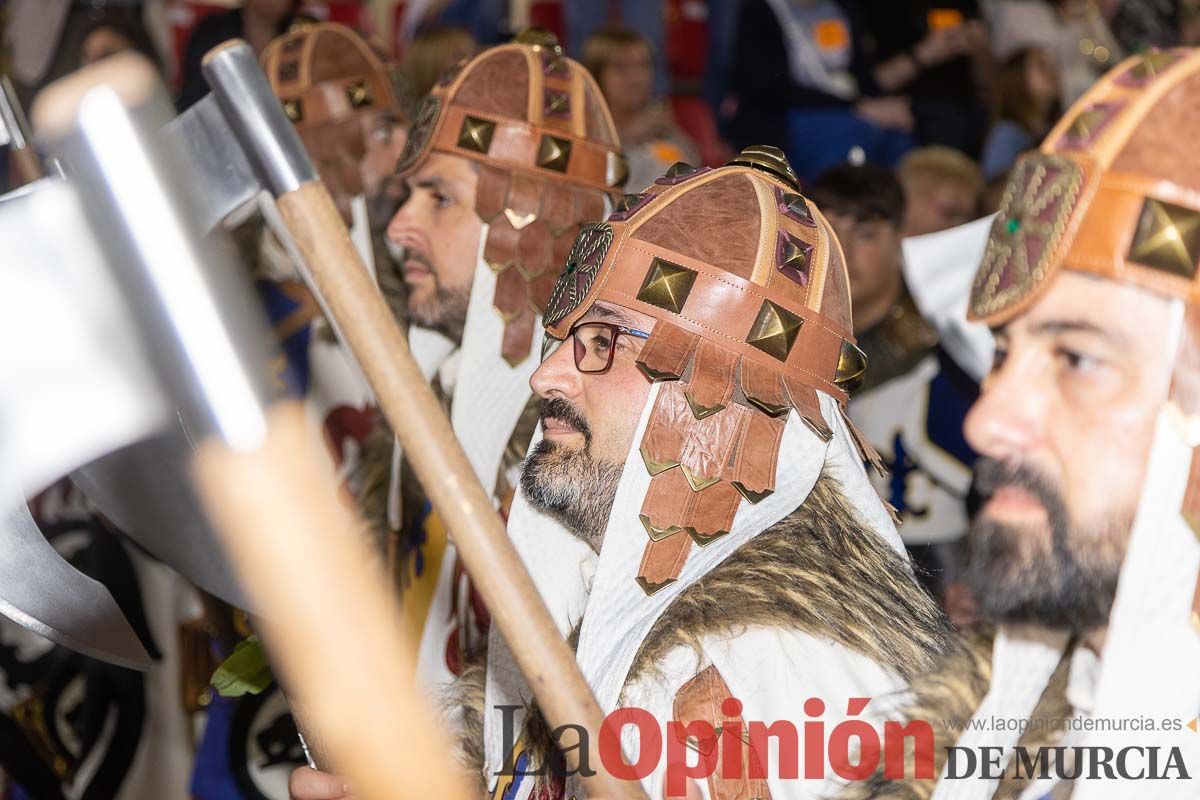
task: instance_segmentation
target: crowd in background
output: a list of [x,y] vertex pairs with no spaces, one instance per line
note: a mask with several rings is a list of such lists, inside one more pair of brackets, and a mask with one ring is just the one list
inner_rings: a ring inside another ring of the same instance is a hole
[[[718,166],[746,145],[769,144],[783,148],[807,195],[828,216],[844,249],[852,282],[855,335],[872,364],[863,393],[912,370],[923,359],[933,359],[951,384],[961,380],[917,310],[903,271],[902,239],[946,230],[997,210],[1009,171],[1022,153],[1038,146],[1064,110],[1121,58],[1153,48],[1200,44],[1200,0],[562,0],[559,36],[566,51],[592,73],[609,106],[629,163],[628,192],[640,191],[677,161]],[[15,78],[28,105],[42,85],[119,51],[136,51],[156,62],[182,111],[207,91],[199,68],[204,53],[223,40],[241,36],[258,51],[292,26],[328,13],[328,3],[305,4],[302,0],[245,0],[241,6],[198,16],[183,42],[166,35],[164,0],[73,3],[69,0],[10,0],[0,8],[6,46],[0,66]],[[376,121],[378,148],[353,160],[353,173],[387,174],[422,98],[446,71],[480,48],[512,36],[510,9],[504,0],[410,2],[398,42],[364,29],[392,70],[402,111]],[[970,603],[955,592],[954,552],[907,542],[956,624],[971,619]],[[905,452],[883,453],[896,480],[887,499],[904,514]],[[961,441],[960,418],[936,444],[966,465],[974,456]],[[955,408],[967,408],[976,389],[972,384],[952,398]],[[1,648],[0,671],[14,671]],[[327,182],[337,172],[318,164]]]
[[[1059,112],[1087,89],[1099,74],[1130,53],[1200,41],[1200,4],[1193,0],[664,0],[655,2],[573,0],[561,3],[556,21],[568,53],[584,62],[599,80],[633,164],[629,186],[641,187],[674,161],[718,163],[748,144],[771,143],[783,148],[805,185],[842,162],[896,168],[911,151],[935,146],[953,149],[975,162],[982,180],[967,176],[965,162],[951,168],[949,153],[928,156],[956,178],[931,182],[929,170],[921,170],[923,202],[937,205],[949,219],[994,209],[1006,172],[1020,153],[1036,144],[1055,122]],[[249,0],[230,10],[189,11],[196,21],[185,40],[172,47],[161,22],[165,15],[162,0],[86,3],[9,1],[5,34],[13,70],[27,100],[43,83],[121,49],[137,50],[161,65],[182,110],[200,98],[206,90],[199,69],[201,55],[221,40],[240,35],[258,50],[293,23],[329,15],[329,3],[305,5],[304,0]],[[388,43],[373,30],[365,31],[396,66],[396,80],[411,110],[444,70],[477,48],[512,35],[509,4],[500,0],[409,2],[399,39]],[[48,40],[36,60],[28,57],[39,36]],[[964,199],[962,187],[978,185],[973,197]],[[904,232],[938,229],[933,221]],[[914,203],[911,181],[904,180],[909,204]]]

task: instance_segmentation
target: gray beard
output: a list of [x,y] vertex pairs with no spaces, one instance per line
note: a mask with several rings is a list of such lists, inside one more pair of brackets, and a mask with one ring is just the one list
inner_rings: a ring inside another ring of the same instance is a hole
[[600,551],[624,465],[596,460],[590,452],[590,438],[586,438],[584,449],[569,451],[545,439],[537,444],[524,463],[519,484],[532,505],[560,522],[573,534],[590,545],[596,553]]

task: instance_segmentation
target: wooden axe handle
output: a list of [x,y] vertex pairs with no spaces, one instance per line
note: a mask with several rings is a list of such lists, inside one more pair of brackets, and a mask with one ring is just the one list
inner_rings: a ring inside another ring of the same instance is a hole
[[363,525],[338,499],[336,482],[321,443],[314,437],[299,401],[286,401],[268,411],[268,439],[257,452],[238,452],[213,439],[200,445],[194,463],[194,476],[204,504],[234,561],[242,584],[267,613],[259,621],[290,693],[321,730],[330,752],[325,756],[355,788],[356,797],[383,800],[469,797],[463,772],[454,767],[440,721],[418,695],[411,664],[413,649],[379,562],[362,533]]
[[43,177],[43,171],[36,153],[32,147],[24,147],[11,150],[10,157],[22,185],[30,183]]
[[[589,733],[589,762],[596,776],[585,779],[590,797],[645,797],[638,784],[619,781],[602,769],[597,749],[602,714],[565,640],[551,618],[510,539],[499,514],[473,472],[443,410],[413,358],[406,339],[354,247],[333,202],[323,184],[315,180],[277,198],[278,209],[340,329],[373,388],[387,420],[396,433],[430,500],[451,532],[459,552],[494,621],[498,625],[552,727],[568,724],[582,725]],[[567,751],[568,767],[578,768],[578,750]]]

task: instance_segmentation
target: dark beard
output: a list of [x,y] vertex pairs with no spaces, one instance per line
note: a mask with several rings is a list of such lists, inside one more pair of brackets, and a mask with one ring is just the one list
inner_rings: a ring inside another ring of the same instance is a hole
[[584,446],[576,451],[547,440],[539,442],[524,462],[520,482],[522,490],[533,505],[556,519],[599,553],[623,469],[624,464],[597,460],[591,452],[592,435],[585,419],[570,403],[560,398],[540,400],[538,408],[540,421],[552,417],[571,425],[584,436]]
[[433,282],[433,294],[426,300],[414,302],[410,293],[407,312],[411,324],[437,332],[449,338],[457,344],[461,345],[470,296],[470,288],[451,288],[443,286],[437,271],[430,260],[422,253],[409,250],[405,254],[404,259],[418,262],[428,269]]
[[975,488],[984,502],[1003,486],[1012,486],[1027,491],[1039,500],[1047,512],[1049,536],[1044,531],[1005,525],[977,515],[968,534],[965,580],[983,615],[993,621],[1032,623],[1078,633],[1106,625],[1116,591],[1125,545],[1132,523],[1133,513],[1112,517],[1090,531],[1073,525],[1059,491],[1049,480],[1026,466],[1009,464],[981,457],[974,467]]

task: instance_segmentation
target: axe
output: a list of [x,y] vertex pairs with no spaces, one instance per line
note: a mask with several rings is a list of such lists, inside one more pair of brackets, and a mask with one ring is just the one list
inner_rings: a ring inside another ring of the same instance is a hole
[[[500,632],[504,635],[551,726],[581,725],[589,732],[590,763],[597,764],[601,711],[567,644],[551,618],[510,539],[492,501],[478,481],[436,397],[413,358],[406,339],[350,239],[344,223],[247,43],[232,39],[206,54],[202,69],[212,91],[192,116],[184,114],[166,133],[179,139],[195,164],[210,165],[208,190],[214,192],[199,219],[208,225],[263,188],[272,199],[266,217],[297,257],[305,278],[334,329],[360,366],[432,503],[453,536],[458,549]],[[591,797],[643,797],[637,782],[622,782],[602,770],[584,780]],[[570,769],[580,766],[577,748],[565,753]]]
[[32,147],[28,124],[23,110],[12,84],[7,75],[0,75],[0,146],[8,146],[11,159],[16,168],[19,179],[22,184],[28,184],[42,177],[43,171],[39,158]]
[[[39,383],[33,357],[9,358],[30,349],[65,360],[95,337],[125,345],[124,372],[87,391],[88,405],[125,401],[122,391],[134,389],[151,397],[151,406],[178,410],[188,418],[194,453],[188,474],[241,579],[263,611],[262,632],[281,672],[321,729],[337,764],[365,798],[466,797],[432,713],[418,698],[411,671],[405,672],[410,647],[380,565],[372,560],[365,537],[352,535],[359,524],[337,499],[337,486],[322,445],[312,436],[298,401],[277,398],[267,378],[267,328],[260,314],[246,313],[240,300],[252,291],[226,252],[202,240],[185,186],[190,175],[169,142],[153,137],[145,125],[166,107],[154,70],[139,57],[125,55],[72,76],[46,89],[34,113],[39,135],[68,168],[73,180],[41,186],[23,206],[0,208],[0,226],[21,225],[28,243],[85,257],[68,262],[26,256],[6,265],[6,291],[0,294],[0,318],[18,316],[30,340],[0,338],[10,379],[0,386],[0,419],[5,431],[36,427],[57,453],[31,466],[6,438],[0,438],[0,474],[26,492],[52,467],[88,459],[88,449],[52,429],[53,418],[11,399],[26,382],[49,400],[59,387]],[[53,347],[43,346],[37,334],[52,334],[64,311],[80,322]]]

